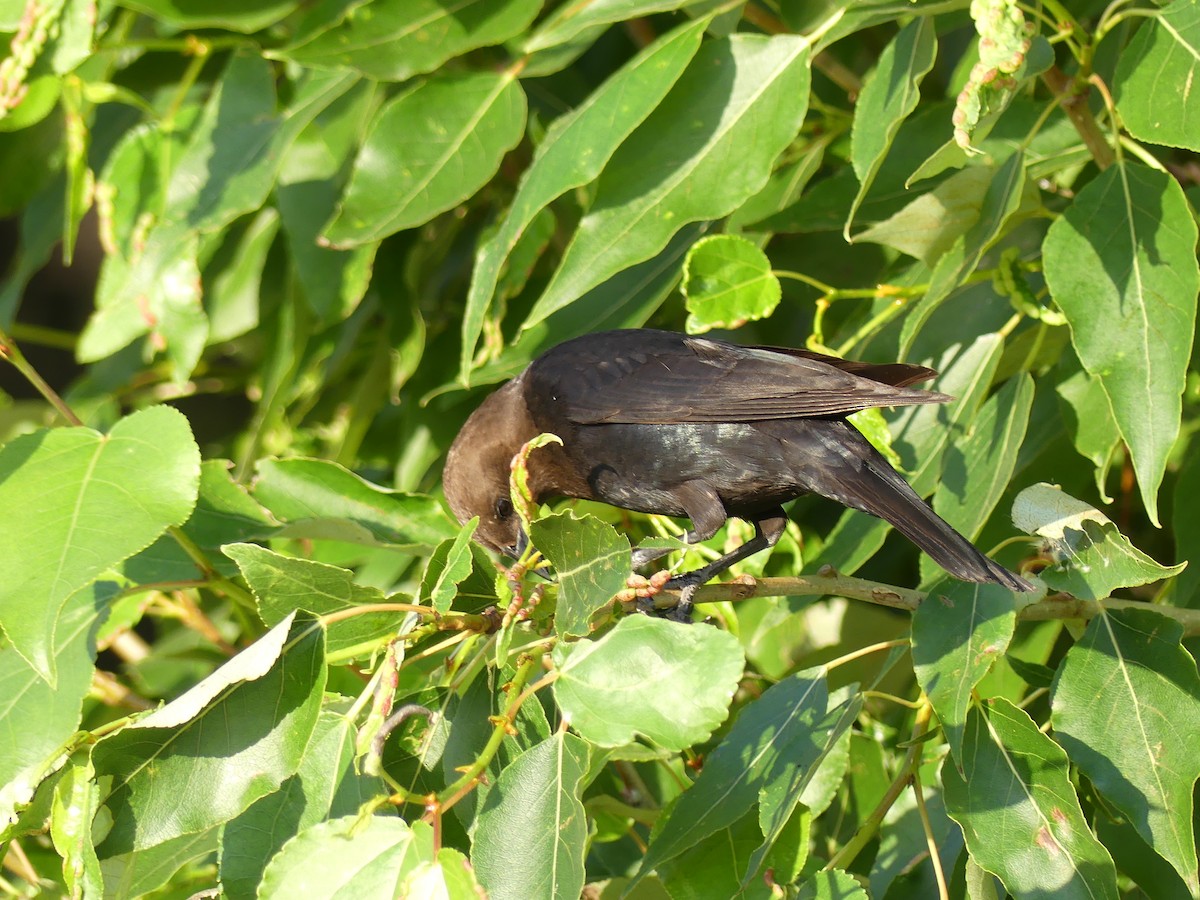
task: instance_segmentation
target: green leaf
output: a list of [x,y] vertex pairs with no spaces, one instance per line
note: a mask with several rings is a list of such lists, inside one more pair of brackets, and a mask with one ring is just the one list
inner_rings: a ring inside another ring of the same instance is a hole
[[327,818],[355,814],[366,801],[385,790],[382,781],[357,773],[354,766],[354,722],[326,708],[321,712],[297,773],[282,784],[279,791],[261,798],[240,815],[222,826],[219,869],[222,892],[233,900],[256,897],[258,884],[268,863],[285,842],[303,830]]
[[[731,825],[762,800],[766,801],[759,815],[760,825],[772,828],[785,822],[791,810],[779,800],[800,792],[840,733],[830,732],[843,710],[828,711],[828,693],[823,669],[812,669],[791,676],[770,687],[758,700],[741,710],[728,735],[708,757],[697,781],[682,794],[656,832],[638,871],[644,874],[665,860],[674,858],[703,839]],[[768,844],[764,842],[754,856],[756,869]]]
[[[360,606],[385,602],[384,593],[377,588],[363,587],[354,583],[354,573],[340,567],[311,560],[287,557],[253,544],[242,543],[223,546],[222,551],[237,563],[239,570],[257,600],[259,615],[268,626],[275,626],[299,608],[320,616],[351,610]],[[326,641],[328,654],[340,653],[354,647],[384,638],[397,631],[404,614],[392,612],[378,612],[354,616],[329,625]]]
[[112,583],[101,583],[78,591],[69,597],[63,606],[56,622],[53,667],[57,674],[57,684],[53,687],[10,646],[0,648],[0,717],[7,726],[0,731],[0,834],[16,821],[17,813],[30,802],[39,783],[62,762],[63,747],[80,725],[82,704],[91,684],[95,651],[95,633],[102,616],[101,611],[117,590]]
[[435,549],[428,562],[422,579],[420,597],[428,599],[431,606],[440,613],[448,612],[456,596],[458,586],[469,577],[472,571],[472,560],[471,541],[478,523],[477,516],[467,523],[455,538],[443,541]]
[[781,297],[781,288],[765,253],[749,240],[733,235],[716,235],[696,241],[685,258],[682,290],[688,311],[687,332],[693,334],[703,333],[713,328],[735,329],[746,323],[767,317],[773,312]]
[[455,536],[458,531],[437,501],[430,497],[385,489],[366,481],[338,464],[324,460],[296,458],[259,460],[253,497],[287,525],[288,536],[303,536],[398,548],[403,550],[430,549],[443,539]]
[[[1200,559],[1200,517],[1192,515],[1193,510],[1200,509],[1200,454],[1189,454],[1182,464],[1176,484],[1173,507],[1172,528],[1178,558],[1187,560]],[[1173,585],[1172,602],[1177,606],[1196,608],[1200,600],[1198,589],[1200,585],[1200,566],[1189,566],[1175,580]]]
[[220,84],[209,101],[181,159],[173,171],[167,195],[170,217],[182,216],[190,227],[203,231],[217,231],[239,216],[260,208],[275,184],[287,148],[315,117],[354,86],[356,79],[347,73],[310,72],[296,87],[294,98],[282,115],[275,112],[275,95],[270,65],[261,58],[234,57]]
[[173,376],[177,382],[185,381],[195,367],[208,338],[208,321],[201,302],[201,278],[198,263],[198,242],[195,236],[174,225],[153,231],[138,255],[130,261],[114,255],[106,257],[98,286],[95,311],[81,334],[77,348],[77,357],[82,362],[94,362],[112,355],[139,337],[150,333],[153,347],[167,354],[173,365]]
[[[279,523],[262,507],[251,498],[244,487],[233,480],[230,473],[232,464],[227,460],[214,459],[201,462],[200,486],[195,508],[181,530],[205,553],[209,562],[224,575],[236,574],[236,565],[221,556],[221,547],[226,544],[270,537],[279,530]],[[127,578],[139,583],[185,581],[203,576],[196,562],[172,536],[164,535],[148,548],[127,561],[122,568]]]
[[876,68],[866,81],[856,103],[851,136],[851,162],[860,183],[859,191],[851,204],[843,233],[848,242],[855,214],[871,187],[881,164],[902,123],[915,109],[920,98],[919,86],[933,65],[936,57],[937,43],[933,17],[916,17],[906,24],[881,53]]
[[[504,674],[512,674],[508,671],[491,677],[477,677],[460,697],[451,697],[445,711],[445,720],[452,725],[442,753],[441,765],[446,784],[451,783],[461,776],[463,767],[471,765],[481,754],[494,733],[494,717],[503,714],[510,701],[502,686]],[[489,764],[482,782],[453,809],[464,826],[472,827],[478,810],[492,791],[502,772],[521,754],[549,739],[551,730],[542,705],[528,702],[520,707],[511,731],[506,732],[498,751]]]
[[[751,810],[734,822],[706,837],[674,858],[662,861],[655,869],[672,900],[707,900],[718,897],[741,898],[765,898],[770,896],[768,887],[760,882],[744,893],[741,889],[740,873],[745,871],[751,855],[762,840],[756,814]],[[646,881],[639,881],[638,887],[645,885]]]
[[950,250],[956,240],[979,221],[985,195],[992,180],[992,172],[986,167],[972,166],[955,173],[928,192],[919,195],[887,218],[854,236],[855,243],[872,242],[895,248],[932,266]]
[[[941,481],[933,497],[933,509],[954,528],[972,541],[978,536],[1007,489],[1015,469],[1019,450],[1024,439],[1034,396],[1034,382],[1027,373],[1018,373],[988,399],[971,424],[970,430],[949,448],[945,459]],[[941,570],[923,555],[921,562],[922,581],[932,581]]]
[[494,175],[504,155],[520,141],[524,131],[527,100],[513,72],[438,75],[390,101],[379,111],[356,161],[347,192],[333,221],[325,228],[324,239],[336,247],[348,247],[379,239],[400,230],[420,225],[471,196]]
[[354,310],[367,290],[378,243],[370,242],[346,251],[320,246],[317,241],[323,225],[333,216],[356,150],[381,95],[377,85],[362,80],[317,115],[290,145],[283,158],[275,194],[285,235],[305,302],[322,321],[339,320]]
[[365,898],[378,896],[384,884],[388,893],[401,896],[440,896],[436,893],[405,894],[401,884],[422,866],[436,859],[433,830],[429,824],[418,821],[411,825],[396,817],[348,815],[340,818],[318,823],[289,841],[267,866],[259,890],[259,896],[289,897],[346,895]]
[[598,87],[579,107],[553,123],[521,181],[509,211],[494,236],[481,244],[477,253],[463,321],[459,379],[466,383],[486,312],[494,294],[503,264],[542,209],[568,190],[589,183],[598,176],[619,145],[659,103],[684,70],[698,48],[705,24],[704,20],[680,26],[651,44]]
[[204,307],[208,318],[208,340],[215,343],[231,339],[253,330],[259,324],[259,302],[263,273],[268,254],[279,230],[280,215],[273,207],[266,207],[253,217],[244,232],[235,232],[236,244],[218,266],[206,267],[202,277],[205,285]]
[[62,777],[54,787],[50,833],[56,850],[63,859],[63,873],[66,886],[73,896],[103,896],[103,880],[92,837],[92,821],[97,811],[99,792],[90,758],[90,752],[85,751],[70,760]]
[[[574,729],[585,739],[600,746],[613,747],[628,744],[640,735],[667,749],[681,750],[707,738],[725,718],[744,666],[742,651],[733,635],[707,626],[693,626],[642,616],[630,616],[621,620],[610,632],[598,640],[556,645],[553,655],[560,674],[553,687],[557,704]],[[622,709],[619,718],[611,717],[612,708]],[[647,690],[648,680],[653,682],[654,690]]]
[[841,869],[832,869],[819,872],[811,878],[804,881],[797,895],[797,900],[868,900],[868,895],[856,878]]
[[1013,522],[1023,531],[1045,538],[1053,564],[1039,572],[1039,577],[1053,590],[1063,591],[1084,600],[1098,600],[1109,596],[1117,588],[1138,586],[1163,579],[1182,571],[1186,563],[1168,567],[1162,566],[1134,547],[1107,516],[1055,487],[1042,483],[1025,488],[1013,501]]
[[983,196],[978,218],[964,234],[960,234],[948,251],[938,259],[930,278],[929,289],[905,318],[900,341],[901,356],[908,353],[917,334],[933,313],[976,269],[985,252],[1003,236],[1012,220],[1020,213],[1035,210],[1039,203],[1036,187],[1026,178],[1024,150],[1012,153],[996,170]]
[[970,856],[986,870],[998,876],[1010,894],[1020,897],[1047,896],[1051,889],[1055,898],[1117,899],[1116,872],[1107,850],[1096,840],[1085,819],[1070,778],[1068,757],[1061,747],[1040,732],[1026,713],[1001,698],[986,703],[986,712],[975,706],[968,712],[962,759],[963,775],[947,762],[942,768],[947,813],[962,826]]
[[532,523],[530,534],[533,543],[553,565],[560,586],[555,617],[555,629],[560,638],[587,635],[590,630],[589,622],[593,614],[611,603],[615,595],[624,588],[632,570],[629,540],[609,525],[592,516],[576,517],[570,510],[556,515],[547,516]]
[[912,625],[912,652],[916,677],[938,715],[956,765],[962,768],[964,756],[963,742],[968,709],[974,689],[996,660],[1004,655],[1013,636],[1017,614],[1013,592],[999,585],[970,584],[947,579],[945,589],[932,591],[914,613]]
[[324,3],[324,8],[337,8],[334,18],[325,18],[325,9],[317,7],[312,28],[304,28],[290,46],[267,55],[314,67],[350,68],[381,81],[403,81],[413,76],[434,71],[446,61],[476,48],[497,44],[521,33],[539,12],[542,0],[454,0],[450,4],[433,0],[358,0],[347,4]]
[[185,417],[171,407],[148,407],[119,421],[106,436],[85,427],[61,428],[20,436],[0,449],[0,509],[21,510],[21,514],[0,516],[0,547],[24,547],[25,551],[11,557],[0,587],[0,621],[14,648],[53,686],[55,680],[56,624],[65,599],[152,542],[170,526],[183,524],[195,506],[200,476],[199,453]]
[[[871,897],[887,897],[893,884],[897,886],[899,896],[918,898],[936,894],[935,876],[930,870],[928,879],[913,879],[914,875],[928,868],[929,844],[914,790],[906,790],[888,810],[880,827],[879,849],[871,866],[869,888]],[[961,855],[963,847],[962,830],[946,816],[940,784],[932,777],[926,779],[923,773],[925,810],[930,822],[930,832],[935,838],[943,865]],[[976,895],[967,894],[973,900],[981,900]],[[927,889],[922,894],[922,880]]]
[[1192,812],[1193,787],[1200,774],[1200,759],[1195,752],[1200,743],[1200,680],[1194,660],[1181,645],[1182,625],[1150,610],[1111,610],[1095,617],[1059,667],[1052,691],[1052,721],[1056,739],[1104,797],[1121,811],[1145,841],[1174,866],[1195,895],[1199,890]]
[[615,23],[676,9],[695,3],[697,0],[601,0],[585,4],[568,4],[561,6],[544,20],[522,46],[523,53],[530,54],[573,41],[580,34]]
[[179,698],[97,744],[92,755],[97,776],[106,785],[104,801],[112,825],[96,848],[102,859],[153,847],[179,837],[201,833],[237,816],[296,772],[318,717],[325,680],[323,632],[312,618],[302,613],[289,618]]
[[235,0],[128,0],[124,5],[169,24],[184,29],[211,28],[222,28],[247,33],[258,31],[280,20],[300,5],[299,0],[266,0],[249,4]]
[[111,897],[143,897],[166,884],[179,869],[189,862],[209,856],[217,850],[218,830],[214,828],[201,833],[185,835],[144,850],[139,850],[101,860],[100,864],[106,890]]
[[1043,246],[1045,278],[1053,296],[1070,323],[1073,343],[1085,370],[1100,379],[1125,442],[1129,446],[1144,505],[1153,524],[1158,525],[1157,492],[1179,428],[1182,391],[1192,343],[1200,276],[1196,255],[1197,226],[1179,183],[1169,175],[1140,165],[1117,162],[1080,190],[1070,207],[1050,227]]
[[1099,379],[1080,369],[1056,386],[1069,433],[1076,450],[1093,464],[1098,495],[1106,503],[1112,502],[1106,491],[1107,475],[1120,445],[1121,436],[1114,419],[1108,398]]
[[[585,883],[584,859],[589,827],[581,799],[582,781],[588,769],[588,744],[573,735],[560,731],[548,739],[524,752],[504,769],[480,810],[473,836],[471,859],[490,900],[538,900],[542,898],[578,898]],[[512,835],[523,835],[521,854],[512,854]]]
[[742,887],[747,888],[759,877],[805,797],[810,795],[815,779],[821,772],[830,752],[849,736],[851,727],[862,711],[863,702],[854,685],[849,691],[851,698],[837,705],[832,704],[826,715],[812,726],[806,742],[791,751],[792,770],[785,768],[769,774],[759,793],[759,822],[763,835],[763,841],[751,856],[742,876]]
[[[1114,93],[1122,124],[1138,139],[1154,143],[1200,151],[1200,132],[1196,126],[1200,113],[1200,97],[1192,88],[1200,67],[1200,7],[1192,0],[1177,0],[1158,11],[1142,24],[1131,42],[1120,54],[1113,84]],[[1176,88],[1164,90],[1164,85]]]
[[598,181],[595,200],[579,226],[557,272],[521,327],[526,330],[620,271],[657,254],[685,223],[718,218],[731,212],[765,185],[777,157],[793,139],[806,114],[810,74],[809,42],[797,36],[735,35],[704,44],[666,98],[620,147]]

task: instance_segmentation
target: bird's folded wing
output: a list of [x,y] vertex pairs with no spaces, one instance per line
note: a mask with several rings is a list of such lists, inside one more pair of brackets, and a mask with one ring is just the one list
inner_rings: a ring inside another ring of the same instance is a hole
[[930,370],[914,366],[873,366],[825,357],[811,352],[737,346],[698,338],[674,336],[675,342],[643,342],[626,347],[617,342],[574,347],[570,357],[540,361],[529,370],[528,394],[577,424],[665,424],[719,422],[747,422],[798,417],[842,415],[870,407],[936,403],[953,399],[944,394],[896,386],[856,374],[852,370],[909,383],[929,377]]

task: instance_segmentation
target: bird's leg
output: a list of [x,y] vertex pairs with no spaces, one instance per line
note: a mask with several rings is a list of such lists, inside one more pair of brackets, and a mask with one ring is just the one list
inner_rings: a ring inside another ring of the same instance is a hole
[[[751,520],[755,527],[755,536],[730,552],[702,567],[675,577],[666,583],[666,587],[681,589],[680,601],[668,616],[678,621],[690,621],[693,599],[700,586],[738,562],[756,553],[774,546],[785,530],[787,519],[782,507],[776,507],[759,514]],[[687,541],[693,543],[693,533],[689,533]]]
[[632,551],[632,567],[635,571],[656,560],[670,553],[672,548],[668,547],[660,548],[638,548]]

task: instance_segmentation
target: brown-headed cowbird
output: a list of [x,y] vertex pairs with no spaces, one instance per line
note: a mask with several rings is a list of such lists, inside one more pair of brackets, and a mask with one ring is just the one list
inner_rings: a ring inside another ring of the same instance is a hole
[[[443,475],[446,498],[459,521],[481,517],[474,537],[486,546],[514,557],[525,542],[509,496],[510,461],[525,442],[544,431],[560,436],[564,444],[541,448],[529,456],[529,488],[538,503],[562,496],[594,500],[635,511],[690,518],[687,542],[707,541],[731,515],[754,524],[756,537],[706,566],[673,579],[668,585],[683,588],[685,605],[698,586],[741,559],[774,545],[786,526],[782,504],[810,491],[888,521],[955,577],[972,582],[993,582],[1021,592],[1034,589],[1028,582],[987,558],[934,512],[845,417],[864,408],[947,402],[952,397],[906,386],[935,376],[934,370],[914,365],[858,363],[799,349],[750,346],[656,330],[632,329],[586,335],[553,347],[489,397],[467,420],[449,451]],[[634,566],[643,565],[667,551],[637,551]]]

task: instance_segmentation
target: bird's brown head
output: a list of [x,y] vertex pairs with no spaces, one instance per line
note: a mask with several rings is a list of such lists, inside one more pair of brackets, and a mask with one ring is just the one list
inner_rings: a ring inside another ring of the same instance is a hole
[[443,473],[443,489],[450,507],[460,524],[477,515],[480,521],[474,538],[488,548],[516,557],[521,538],[520,522],[510,500],[509,483],[511,460],[525,442],[538,434],[521,393],[521,378],[511,381],[488,397],[467,420],[449,450]]

